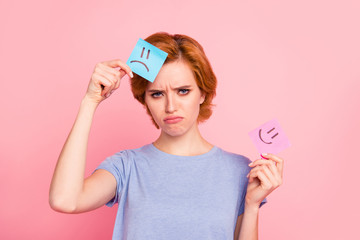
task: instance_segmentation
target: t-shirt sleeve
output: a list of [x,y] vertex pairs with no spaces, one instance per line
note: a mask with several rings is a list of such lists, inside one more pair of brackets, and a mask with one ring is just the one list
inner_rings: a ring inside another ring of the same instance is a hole
[[124,151],[117,153],[107,158],[96,168],[94,172],[99,169],[102,169],[107,171],[111,173],[115,178],[117,183],[117,187],[116,192],[114,198],[109,201],[106,205],[106,206],[111,207],[116,203],[118,203],[120,195],[120,193],[123,187],[126,178],[125,177],[126,169],[127,155],[125,151]]

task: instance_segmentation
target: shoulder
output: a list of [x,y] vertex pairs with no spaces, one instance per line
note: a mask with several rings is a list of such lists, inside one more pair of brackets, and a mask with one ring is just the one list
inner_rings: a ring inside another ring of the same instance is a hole
[[232,153],[234,152],[227,151],[219,147],[217,147],[219,150],[219,154],[221,154],[224,159],[227,159],[240,162],[247,164],[249,164],[251,162],[250,159],[243,155],[236,153]]
[[120,159],[121,159],[125,158],[125,159],[134,157],[144,155],[146,155],[149,147],[149,144],[148,144],[141,147],[130,149],[121,150],[118,152],[107,158]]
[[108,165],[110,165],[118,167],[123,167],[131,165],[135,160],[140,159],[143,157],[141,156],[146,156],[146,152],[147,144],[143,146],[138,148],[121,150],[106,158],[103,162],[103,164]]
[[242,168],[251,168],[247,165],[252,161],[249,158],[243,155],[239,154],[224,150],[223,149],[218,147],[219,151],[218,151],[221,156],[221,158],[225,161],[229,162],[238,166]]

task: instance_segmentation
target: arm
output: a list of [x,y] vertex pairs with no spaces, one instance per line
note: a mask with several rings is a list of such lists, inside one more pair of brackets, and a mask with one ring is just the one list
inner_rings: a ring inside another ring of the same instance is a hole
[[255,240],[259,239],[258,238],[258,225],[259,207],[251,207],[245,206],[245,209],[243,214],[239,216],[237,222],[235,232],[234,239],[239,240],[245,239],[250,240],[254,239]]
[[245,209],[243,214],[238,217],[238,221],[236,225],[235,234],[234,239],[243,240],[258,240],[258,221],[260,204],[263,200],[267,196],[274,190],[282,184],[283,168],[283,160],[275,155],[267,154],[268,160],[259,159],[249,164],[252,168],[248,175],[249,181],[247,189],[247,193],[245,199]]
[[[64,145],[57,162],[50,187],[49,198],[50,206],[57,211],[69,213],[77,213],[91,210],[101,206],[108,201],[114,196],[116,188],[116,181],[112,174],[104,170],[99,170],[84,180],[87,147],[90,130],[96,109],[100,102],[109,97],[113,90],[116,90],[120,84],[120,80],[126,73],[132,77],[131,69],[119,60],[114,60],[97,64],[92,75],[87,92],[81,103],[79,111],[71,131]],[[120,66],[120,70],[113,69]]]

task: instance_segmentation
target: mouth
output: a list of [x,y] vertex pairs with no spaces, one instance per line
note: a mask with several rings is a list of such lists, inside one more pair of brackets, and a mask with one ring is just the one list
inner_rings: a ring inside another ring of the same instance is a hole
[[177,116],[168,116],[170,117],[166,117],[163,121],[168,124],[172,124],[177,123],[183,120],[183,117]]
[[149,71],[149,69],[146,64],[142,62],[137,60],[134,60],[129,63],[131,63],[136,62],[144,65],[144,66],[147,70],[148,73]]

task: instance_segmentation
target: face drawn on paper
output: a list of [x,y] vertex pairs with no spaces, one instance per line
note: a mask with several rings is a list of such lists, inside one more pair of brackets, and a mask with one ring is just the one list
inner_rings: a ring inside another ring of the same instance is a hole
[[249,132],[249,135],[260,154],[261,153],[271,153],[276,154],[290,146],[290,142],[281,127],[279,123],[276,119],[267,122],[263,124],[259,127]]
[[[271,133],[274,135],[270,137],[272,139],[269,139],[269,138],[269,134],[275,130],[275,127],[273,128],[266,132],[267,131],[264,131],[262,132],[263,129],[260,129],[259,132],[259,136],[260,140],[266,144],[271,144],[273,143],[273,139],[279,134],[278,132],[274,133]],[[268,139],[267,141],[263,140],[265,139]]]
[[132,71],[151,82],[153,82],[165,61],[168,54],[165,52],[145,41],[143,39],[139,39],[129,58],[127,62]]
[[[134,63],[136,62],[144,65],[145,69],[146,67],[147,72],[149,72],[149,68],[148,67],[144,62],[137,60],[131,60],[130,63]],[[146,47],[143,47],[140,57],[142,59],[144,54],[145,48]],[[150,49],[148,49],[147,52],[146,60],[150,59],[149,58],[150,53]]]

